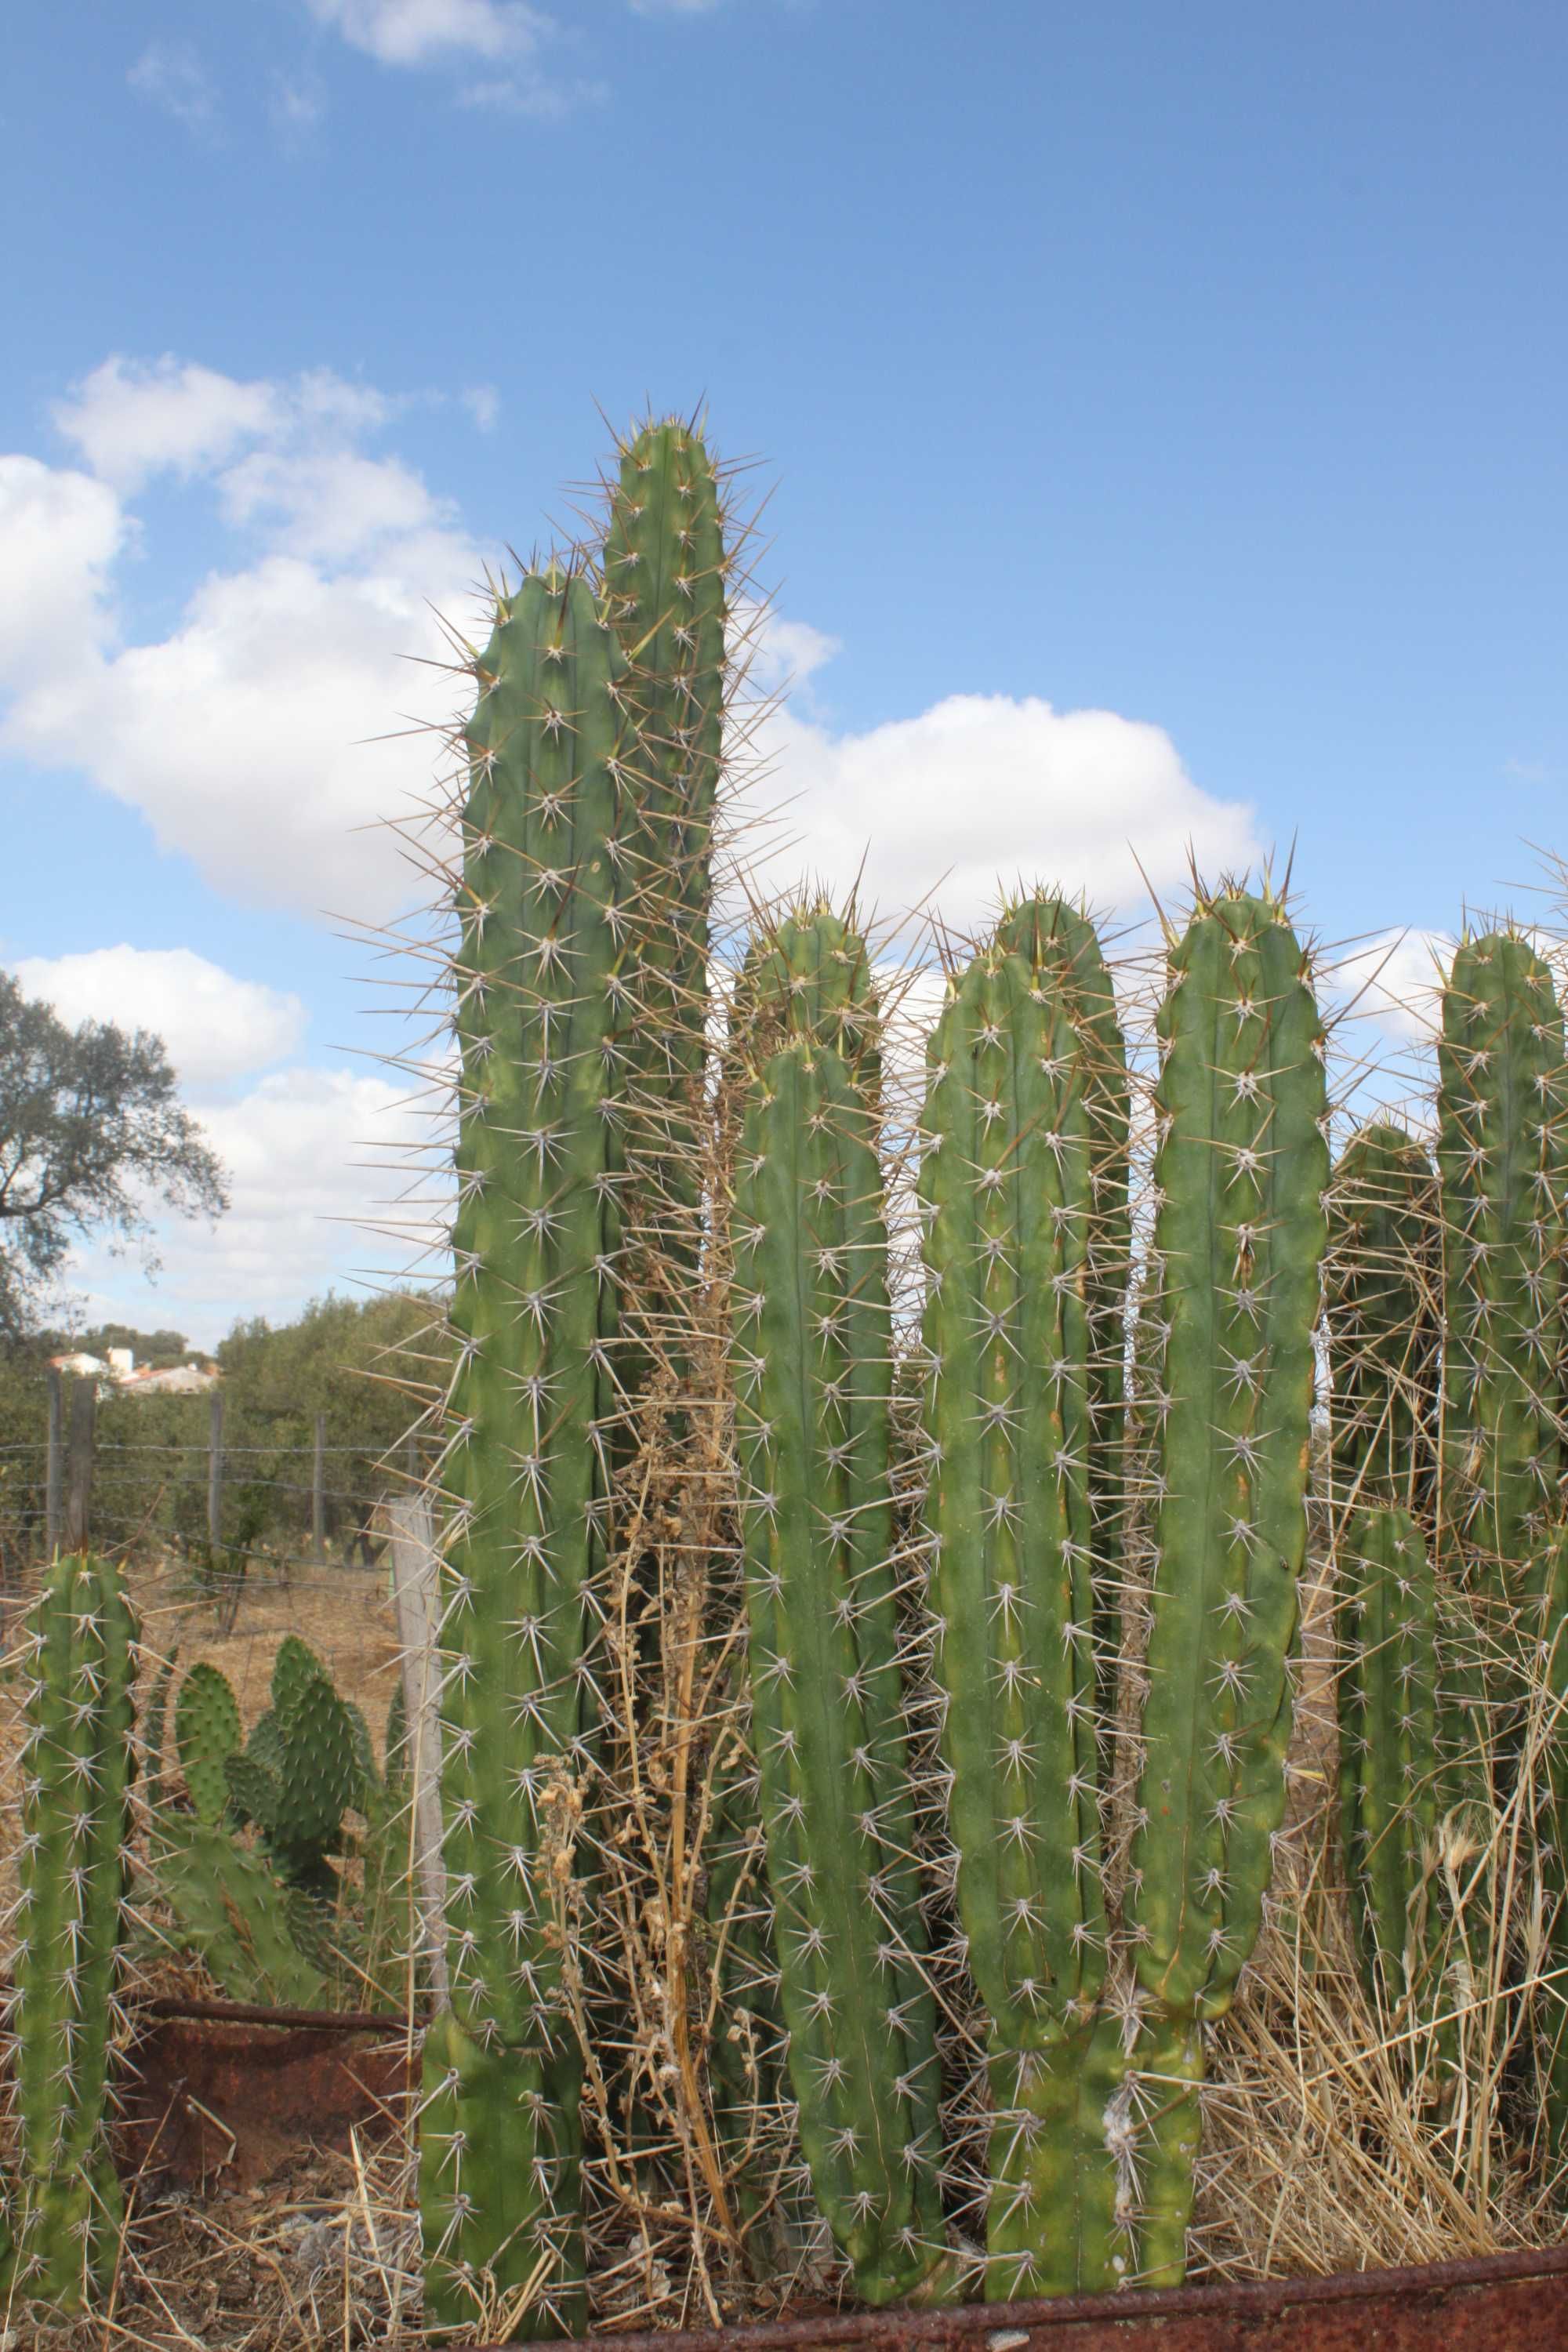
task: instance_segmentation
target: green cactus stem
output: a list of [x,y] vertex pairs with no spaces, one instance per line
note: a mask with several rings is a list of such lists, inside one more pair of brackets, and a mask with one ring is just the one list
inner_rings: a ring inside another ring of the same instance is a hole
[[584,2316],[580,2200],[581,2061],[565,1996],[563,1963],[574,1927],[574,1832],[594,1718],[591,1586],[604,1561],[617,1288],[610,1216],[622,1147],[614,1136],[625,1034],[636,1008],[630,904],[637,887],[622,828],[634,782],[626,661],[585,579],[556,567],[529,573],[497,606],[493,636],[476,664],[479,701],[467,732],[471,782],[465,811],[455,1014],[461,1061],[453,1320],[458,1345],[444,1478],[452,1507],[443,1578],[444,1845],[452,2007],[427,2036],[420,2138],[427,2308],[437,2326],[471,2327],[487,2305],[531,2297],[513,2323],[530,2336],[575,2328]]
[[1401,1508],[1428,1524],[1435,1496],[1436,1408],[1440,1358],[1441,1230],[1436,1179],[1426,1150],[1409,1134],[1385,1122],[1376,1122],[1352,1138],[1334,1169],[1330,1199],[1330,1239],[1325,1268],[1325,1304],[1333,1398],[1332,1489],[1339,1509]]
[[7,2271],[9,2287],[22,2298],[78,2311],[89,2306],[113,2273],[121,2210],[121,2196],[104,2131],[110,2045],[116,2020],[132,1782],[136,1623],[113,1564],[91,1556],[58,1555],[51,1565],[18,1648],[26,1727],[21,1752],[21,1836],[10,2020],[14,2041],[14,2111],[18,2133],[16,2207]]
[[787,1042],[757,1073],[749,1090],[733,1206],[735,1371],[752,1711],[792,2084],[815,2194],[864,2301],[881,2305],[927,2286],[942,2261],[942,2222],[936,2188],[938,2080],[932,1998],[925,1979],[899,1653],[889,1456],[891,1349],[882,1184],[863,1095],[831,1046]]
[[[1106,1396],[1090,1307],[1090,1277],[1110,1292],[1110,1238],[1098,1227],[1097,1168],[1117,1217],[1126,1202],[1124,1119],[1120,1179],[1109,1164],[1118,1131],[1105,1113],[1096,1046],[1064,957],[1037,961],[1048,914],[1037,901],[1028,921],[1016,913],[958,981],[930,1045],[921,1199],[930,1280],[924,1329],[927,1357],[925,1542],[958,1875],[958,1901],[974,1981],[989,2013],[995,2126],[987,2283],[992,2296],[1107,2289],[1127,2270],[1130,2249],[1118,2218],[1118,2151],[1100,2117],[1124,2075],[1120,2021],[1096,2021],[1107,1946],[1100,1819],[1100,1695],[1108,1675],[1097,1671],[1094,1467],[1107,1475],[1100,1525],[1118,1527],[1119,1449],[1097,1453],[1094,1411]],[[1121,1412],[1119,1378],[1108,1411]]]
[[[723,765],[728,556],[720,479],[697,425],[668,418],[648,423],[620,446],[618,473],[610,486],[603,562],[606,614],[627,662],[624,701],[635,732],[636,792],[626,812],[621,853],[636,891],[638,1018],[626,1037],[623,1067],[627,1111],[621,1130],[636,1181],[634,1202],[617,1203],[657,1263],[639,1285],[641,1311],[652,1318],[667,1354],[687,1309],[681,1287],[697,1267],[701,1242],[700,1168],[707,1038],[713,837]],[[622,1359],[622,1381],[636,1393],[644,1356],[635,1345]]]
[[1568,1527],[1560,1527],[1545,1537],[1531,1564],[1529,1624],[1534,1638],[1533,1678],[1535,1756],[1530,1784],[1542,1885],[1544,1962],[1532,2009],[1540,2104],[1547,2150],[1554,2167],[1568,2162]]
[[1563,1352],[1563,1271],[1568,1182],[1568,1090],[1563,1020],[1549,968],[1522,936],[1502,929],[1460,944],[1443,993],[1439,1070],[1437,1161],[1441,1188],[1446,1335],[1443,1393],[1443,1512],[1446,1538],[1494,1621],[1484,1631],[1500,1655],[1519,1601],[1518,1572],[1559,1507],[1563,1463],[1560,1413]]
[[[1305,1499],[1329,1164],[1323,1037],[1304,953],[1278,899],[1225,890],[1201,898],[1170,960],[1170,982],[1161,1012],[1153,1269],[1164,1342],[1156,1409],[1155,1532],[1142,1752],[1127,1903],[1145,2009],[1181,2041],[1193,2074],[1202,2060],[1194,2029],[1225,2013],[1258,1934],[1285,1795],[1284,1761],[1291,1715],[1288,1674],[1306,1539]],[[1178,2163],[1150,2168],[1139,2269],[1151,2284],[1179,2278],[1192,2169]],[[1176,2097],[1168,2103],[1178,2159],[1195,2120]]]
[[1454,2064],[1456,2047],[1452,2026],[1421,2030],[1447,2006],[1444,1980],[1448,1942],[1439,1855],[1444,1777],[1439,1742],[1437,1591],[1431,1559],[1418,1523],[1403,1508],[1377,1508],[1356,1516],[1339,1553],[1348,1589],[1341,1622],[1337,1696],[1340,1739],[1340,1822],[1352,1916],[1367,1997],[1407,2052],[1420,2099],[1439,2099]]
[[1112,977],[1088,913],[1057,896],[1037,894],[1005,911],[996,931],[997,945],[1022,957],[1040,987],[1049,976],[1062,990],[1082,1072],[1090,1143],[1090,1213],[1085,1266],[1085,1305],[1089,1320],[1089,1497],[1095,1529],[1097,1657],[1113,1675],[1120,1645],[1120,1613],[1115,1598],[1126,1524],[1126,1311],[1131,1249],[1129,1139],[1131,1097],[1125,1047]]

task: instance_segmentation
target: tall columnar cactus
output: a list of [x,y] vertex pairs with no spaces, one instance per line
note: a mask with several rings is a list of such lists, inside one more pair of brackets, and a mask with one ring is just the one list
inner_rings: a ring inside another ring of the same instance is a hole
[[987,2291],[996,2296],[1110,2288],[1127,2269],[1130,2251],[1118,2205],[1120,2149],[1104,2119],[1123,2082],[1120,2020],[1096,2017],[1106,1966],[1097,1626],[1114,1640],[1115,1611],[1096,1603],[1097,1541],[1121,1525],[1119,1429],[1096,1428],[1096,1411],[1121,1418],[1121,1381],[1100,1360],[1126,1282],[1126,1071],[1110,994],[1085,1018],[1074,963],[1103,972],[1090,935],[1062,954],[1059,907],[1036,900],[1013,913],[957,982],[930,1045],[921,1188],[930,1283],[923,1337],[929,1360],[925,1528],[944,1755],[952,1772],[951,1826],[958,1854],[958,1900],[975,1984],[988,2012],[994,2099]]
[[133,1759],[135,1622],[112,1564],[92,1556],[60,1555],[53,1563],[17,1652],[25,1691],[19,1895],[12,1918],[16,1933],[10,2007],[15,2042],[13,2105],[18,2128],[17,2198],[7,2268],[11,2288],[22,2297],[80,2309],[112,2275],[122,2205],[103,2126],[121,1937]]
[[1202,2079],[1201,2025],[1226,2013],[1258,1934],[1284,1800],[1284,1761],[1291,1713],[1287,1675],[1306,1538],[1305,1498],[1329,1163],[1323,1034],[1301,945],[1275,898],[1226,891],[1202,898],[1173,954],[1162,1013],[1153,1250],[1163,1339],[1155,1460],[1155,1540],[1142,1763],[1127,1903],[1150,2036],[1146,2060],[1155,2153],[1146,2167],[1140,2273],[1154,2284],[1181,2276],[1197,2132],[1196,2096],[1171,2085]]
[[679,1366],[702,1237],[702,1164],[713,842],[724,756],[728,554],[725,508],[716,468],[696,424],[668,417],[648,424],[620,446],[618,471],[608,486],[606,528],[601,559],[607,614],[627,663],[624,701],[634,730],[633,785],[621,831],[623,876],[635,895],[636,917],[628,934],[638,1014],[624,1039],[624,1113],[615,1138],[628,1161],[628,1188],[613,1201],[613,1239],[630,1245],[636,1274],[623,1302],[627,1328],[616,1361],[623,1388],[637,1395],[658,1358]]
[[736,979],[729,1028],[731,1057],[754,1072],[791,1038],[829,1046],[844,1064],[854,1091],[868,1117],[875,1118],[881,1092],[881,1024],[866,941],[852,923],[822,900],[805,897],[797,908],[752,939]]
[[1437,1161],[1441,1185],[1446,1336],[1443,1391],[1443,1514],[1447,1538],[1478,1595],[1498,1616],[1484,1631],[1495,1654],[1508,1641],[1507,1623],[1521,1599],[1517,1570],[1559,1507],[1563,1473],[1563,1251],[1568,1235],[1568,1089],[1563,1019],[1548,967],[1522,935],[1502,929],[1460,944],[1443,993],[1439,1070]]
[[1452,2032],[1434,2042],[1421,2028],[1442,2009],[1447,1936],[1439,1845],[1443,1776],[1439,1748],[1436,1588],[1431,1559],[1418,1522],[1404,1508],[1382,1507],[1356,1515],[1339,1550],[1340,1567],[1348,1587],[1341,1621],[1337,1696],[1340,1744],[1340,1814],[1342,1843],[1357,1948],[1369,1998],[1399,2032],[1429,2095],[1441,2091],[1432,2069],[1452,2064]]
[[420,2169],[428,2305],[438,2324],[473,2324],[479,2302],[536,2286],[519,2327],[536,2336],[582,2318],[580,2059],[564,1999],[574,1926],[574,1838],[593,1710],[590,1585],[603,1558],[616,1286],[610,1214],[619,1158],[615,1129],[626,1031],[635,1011],[631,906],[638,887],[624,842],[634,762],[624,657],[585,579],[551,565],[498,601],[493,636],[475,664],[479,702],[467,731],[471,782],[465,811],[456,1021],[461,1057],[453,1319],[458,1339],[446,1481],[454,1507],[445,1564],[443,1629],[444,1809],[451,2003],[426,2035]]
[[1097,1603],[1097,1645],[1102,1659],[1112,1665],[1120,1634],[1114,1591],[1126,1528],[1126,1313],[1131,1251],[1129,1131],[1131,1097],[1127,1056],[1112,979],[1093,924],[1084,910],[1052,894],[1025,898],[1005,913],[996,933],[998,946],[1021,955],[1037,988],[1053,983],[1062,994],[1081,1071],[1090,1142],[1089,1205],[1084,1295],[1089,1321],[1089,1491],[1100,1599]]
[[1340,1509],[1388,1506],[1427,1519],[1434,1497],[1440,1348],[1441,1234],[1436,1179],[1425,1147],[1399,1128],[1380,1121],[1361,1131],[1347,1144],[1334,1170],[1330,1199],[1330,1241],[1325,1270],[1325,1306],[1333,1398],[1332,1487]]
[[865,2300],[880,2305],[921,2288],[942,2261],[942,2224],[936,2187],[938,2086],[933,2002],[924,1971],[899,1654],[890,1459],[891,1338],[882,1185],[866,1096],[834,1047],[796,1034],[757,1068],[748,1093],[732,1213],[735,1373],[752,1708],[791,2079],[816,2196]]

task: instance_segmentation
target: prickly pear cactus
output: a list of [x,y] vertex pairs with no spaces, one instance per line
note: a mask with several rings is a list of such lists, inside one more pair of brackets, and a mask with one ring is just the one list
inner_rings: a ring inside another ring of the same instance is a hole
[[[1224,889],[1198,901],[1184,936],[1173,950],[1161,1018],[1153,1272],[1164,1339],[1155,1416],[1154,1552],[1142,1752],[1127,1905],[1140,1985],[1159,2052],[1148,2074],[1202,2080],[1201,2025],[1225,2013],[1258,1930],[1284,1801],[1284,1763],[1291,1711],[1287,1675],[1306,1538],[1305,1500],[1329,1166],[1323,1036],[1304,952],[1279,900]],[[1197,2133],[1196,2096],[1159,2091],[1158,2157],[1146,2167],[1139,2274],[1153,2284],[1181,2277]]]
[[958,1853],[958,1899],[974,1981],[989,2014],[994,2106],[987,2294],[998,2296],[1110,2289],[1126,2271],[1131,2252],[1117,2213],[1118,2161],[1102,2117],[1124,2080],[1120,2021],[1096,2020],[1106,1965],[1097,1625],[1115,1635],[1115,1607],[1097,1606],[1097,1529],[1120,1527],[1120,1431],[1099,1451],[1096,1410],[1121,1416],[1121,1389],[1100,1363],[1094,1307],[1115,1287],[1111,1253],[1125,1243],[1127,1130],[1124,1062],[1118,1123],[1096,1081],[1121,1061],[1115,1039],[1084,1021],[1069,959],[1040,952],[1059,939],[1047,908],[1035,902],[1011,918],[958,981],[931,1042],[920,1186],[930,1282],[923,1336],[930,1366],[925,1420],[928,1476],[924,1525],[945,1758],[952,1775],[949,1822]]
[[1332,1390],[1332,1486],[1337,1508],[1369,1510],[1383,1505],[1429,1520],[1436,1487],[1436,1435],[1441,1333],[1441,1223],[1436,1174],[1426,1149],[1405,1131],[1378,1121],[1352,1138],[1334,1169],[1330,1198],[1330,1239],[1325,1268],[1325,1303]]
[[451,1507],[443,1579],[443,1789],[451,2005],[426,2035],[420,2142],[427,2308],[438,2325],[472,2326],[489,2299],[532,2292],[518,2326],[531,2336],[574,2329],[584,2315],[580,2209],[581,2064],[562,1968],[574,1929],[574,1829],[593,1719],[590,1587],[603,1562],[617,1305],[612,1209],[622,1150],[614,1135],[621,1057],[635,1009],[636,876],[626,833],[637,788],[626,662],[586,579],[552,565],[498,601],[492,638],[475,664],[479,700],[470,725],[455,992],[460,1065],[453,1322],[458,1340],[444,1478]]
[[201,1821],[215,1824],[222,1819],[230,1800],[226,1767],[228,1759],[240,1753],[244,1743],[240,1711],[233,1689],[220,1669],[203,1660],[190,1669],[179,1689],[174,1706],[174,1746],[193,1808]]
[[335,1896],[338,1882],[330,1858],[342,1848],[343,1814],[365,1804],[364,1761],[369,1743],[359,1712],[339,1696],[321,1659],[299,1636],[288,1635],[279,1646],[271,1679],[272,1707],[259,1718],[244,1750],[225,1754],[222,1768],[228,1805],[240,1821],[253,1822],[260,1832],[267,1853],[286,1885],[321,1899]]
[[735,1374],[752,1709],[792,2085],[816,2198],[867,2302],[883,2305],[922,2287],[942,2262],[943,2228],[936,2185],[938,2085],[932,1998],[925,1978],[899,1655],[889,1459],[891,1349],[882,1187],[864,1097],[831,1045],[787,1042],[755,1074],[748,1097],[733,1209]]
[[20,1894],[11,1918],[16,1936],[8,2016],[14,2039],[14,2110],[18,2136],[16,2184],[5,2284],[16,2296],[78,2310],[89,2306],[113,2273],[121,2210],[121,2191],[104,2134],[110,2041],[115,2023],[132,1780],[136,1624],[112,1563],[91,1556],[59,1555],[53,1560],[16,1653],[25,1697],[26,1733],[21,1750]]
[[1442,1507],[1447,1542],[1498,1621],[1486,1629],[1494,1653],[1507,1643],[1507,1620],[1521,1602],[1518,1572],[1560,1506],[1563,1457],[1559,1421],[1563,1340],[1563,1259],[1568,1234],[1568,1089],[1563,1019],[1548,966],[1521,935],[1500,929],[1459,945],[1443,993],[1439,1070],[1437,1163],[1441,1186],[1446,1333],[1443,1405]]

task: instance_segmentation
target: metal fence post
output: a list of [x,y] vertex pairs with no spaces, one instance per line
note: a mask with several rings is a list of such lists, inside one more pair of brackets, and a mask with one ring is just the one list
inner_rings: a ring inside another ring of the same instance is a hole
[[386,1507],[391,1527],[394,1585],[414,1797],[413,1849],[419,1909],[431,1978],[438,2006],[447,2007],[449,1996],[445,1936],[445,1874],[442,1850],[440,1790],[441,1747],[436,1634],[438,1612],[438,1570],[431,1502],[426,1492],[392,1497]]
[[47,1555],[52,1559],[60,1549],[63,1532],[64,1475],[64,1402],[62,1376],[58,1367],[50,1365],[47,1370],[47,1429],[46,1475],[45,1528]]
[[319,1564],[323,1563],[326,1557],[325,1434],[326,1422],[324,1412],[315,1414],[311,1499],[311,1532],[313,1559]]
[[223,1449],[223,1397],[221,1389],[213,1389],[209,1409],[209,1448],[207,1498],[207,1532],[210,1549],[215,1554],[220,1549],[222,1539],[222,1491],[224,1463]]
[[89,1544],[95,1439],[97,1393],[96,1380],[90,1377],[75,1379],[72,1385],[66,1468],[66,1489],[64,1511],[64,1549],[69,1552],[85,1552]]

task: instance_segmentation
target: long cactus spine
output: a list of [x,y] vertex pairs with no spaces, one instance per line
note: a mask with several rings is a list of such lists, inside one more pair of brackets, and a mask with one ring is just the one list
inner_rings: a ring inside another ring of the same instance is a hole
[[26,1730],[22,1750],[22,1832],[11,2020],[15,2041],[15,2110],[19,2128],[19,2197],[8,2271],[21,2297],[79,2309],[91,2303],[112,2272],[121,2209],[121,2192],[104,2132],[108,2070],[122,1931],[133,1759],[135,1622],[112,1564],[94,1557],[60,1555],[52,1563],[20,1648]]
[[[958,1880],[959,1905],[975,1984],[989,2014],[994,2101],[987,2292],[995,2296],[1110,2287],[1129,2265],[1116,2147],[1105,2122],[1123,2076],[1120,2020],[1096,2017],[1107,1961],[1100,1772],[1106,1604],[1097,1599],[1097,1540],[1120,1528],[1120,1434],[1121,1391],[1119,1349],[1113,1372],[1098,1360],[1125,1283],[1126,1090],[1112,1003],[1095,1031],[1082,1017],[1070,958],[1053,953],[1069,910],[1037,899],[1014,911],[959,981],[930,1045],[921,1190],[929,1286],[923,1339],[929,1361],[925,1535]],[[1107,1107],[1105,1078],[1119,1071],[1122,1084]],[[1123,1248],[1120,1285],[1110,1257]]]
[[942,2260],[942,2224],[935,2187],[938,2087],[933,2002],[921,1963],[920,1909],[898,1655],[890,1466],[891,1338],[882,1186],[865,1094],[833,1047],[796,1036],[757,1069],[748,1092],[733,1207],[735,1363],[752,1710],[792,2086],[815,2194],[865,2301],[883,2305],[922,2285]]
[[[1142,1764],[1128,1903],[1154,2053],[1148,2072],[1198,2082],[1202,2074],[1201,2025],[1225,2013],[1258,1934],[1284,1804],[1284,1761],[1291,1713],[1287,1675],[1306,1538],[1305,1500],[1328,1164],[1324,1040],[1304,954],[1281,907],[1271,897],[1226,892],[1201,899],[1170,961],[1170,983],[1162,1011],[1153,1248],[1164,1339],[1155,1453],[1155,1539]],[[1149,2166],[1139,2270],[1152,2284],[1181,2276],[1197,2132],[1196,2098],[1154,2086],[1154,2137],[1162,2157]]]
[[617,1159],[614,1128],[628,994],[628,901],[637,888],[620,848],[630,759],[623,657],[586,581],[552,565],[499,600],[492,639],[476,664],[479,701],[469,728],[456,1018],[461,1061],[453,1319],[458,1339],[446,1482],[454,1507],[446,1562],[443,1630],[444,1806],[451,2005],[426,2035],[420,2158],[429,2306],[441,2325],[471,2324],[484,2305],[535,2290],[518,2327],[538,2336],[582,2317],[580,2063],[566,2001],[581,1776],[593,1711],[590,1584],[603,1557],[616,1286],[610,1225]]

